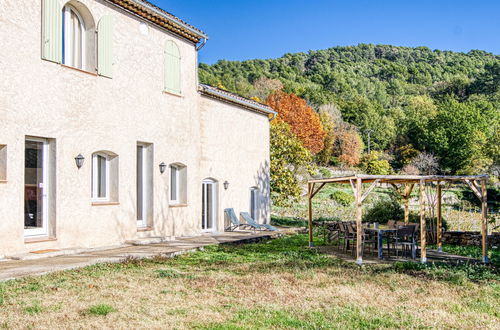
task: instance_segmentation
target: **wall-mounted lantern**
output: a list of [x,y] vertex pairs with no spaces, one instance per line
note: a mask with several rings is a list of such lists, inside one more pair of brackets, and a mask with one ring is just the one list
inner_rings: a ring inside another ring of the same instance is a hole
[[163,162],[159,164],[160,173],[163,174],[165,172],[167,165]]
[[75,157],[75,162],[78,169],[79,169],[83,166],[85,158],[80,153],[79,155]]
[[227,181],[226,180],[223,184],[225,190],[227,190],[229,186],[229,182]]

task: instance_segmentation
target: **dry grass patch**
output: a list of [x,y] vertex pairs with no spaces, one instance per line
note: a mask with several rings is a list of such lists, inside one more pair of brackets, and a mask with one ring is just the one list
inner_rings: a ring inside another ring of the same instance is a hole
[[178,329],[197,328],[220,329],[255,328],[414,328],[432,327],[500,328],[500,286],[498,280],[473,282],[469,280],[459,284],[438,277],[431,279],[427,276],[422,277],[390,265],[360,267],[306,248],[306,237],[300,235],[253,245],[209,247],[205,250],[176,258],[141,261],[134,260],[121,264],[100,265],[0,284],[0,295],[3,301],[0,310],[0,327],[15,328],[138,328],[174,328]]

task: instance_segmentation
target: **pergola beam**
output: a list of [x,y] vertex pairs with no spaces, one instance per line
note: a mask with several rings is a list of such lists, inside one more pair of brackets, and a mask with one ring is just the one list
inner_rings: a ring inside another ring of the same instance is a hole
[[361,202],[362,202],[366,199],[369,194],[375,187],[379,182],[381,180],[375,180],[369,187],[362,195],[361,198]]

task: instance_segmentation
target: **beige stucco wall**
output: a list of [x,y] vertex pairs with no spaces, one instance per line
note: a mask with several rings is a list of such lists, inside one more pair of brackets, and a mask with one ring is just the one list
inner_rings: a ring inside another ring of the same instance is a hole
[[[80,0],[91,12],[96,22],[104,15],[115,16],[114,45],[114,79],[93,76],[40,59],[41,7],[39,0],[3,0],[0,4],[0,32],[2,43],[0,54],[0,145],[7,145],[7,183],[0,183],[0,257],[34,250],[113,246],[141,236],[178,236],[199,234],[201,230],[201,181],[209,176],[219,182],[219,230],[223,229],[223,207],[232,206],[237,212],[249,209],[249,187],[258,185],[262,191],[262,220],[268,219],[268,183],[266,175],[269,165],[269,123],[266,116],[201,96],[197,91],[197,54],[194,45],[150,25],[148,35],[141,34],[138,27],[141,21],[101,1]],[[24,238],[24,145],[26,136],[50,138],[55,144],[55,224],[53,228],[57,240],[26,244]],[[152,143],[154,148],[153,176],[154,186],[153,231],[138,233],[136,225],[136,142]],[[119,205],[94,206],[91,202],[91,153],[102,150],[111,151],[119,156]],[[163,46],[167,39],[175,40],[180,49],[182,60],[182,97],[163,93]],[[173,208],[168,205],[169,173],[160,174],[157,165],[162,162],[187,165],[187,206]],[[73,157],[81,153],[85,158],[84,166],[78,171]],[[230,181],[230,188],[225,192],[221,183]]]

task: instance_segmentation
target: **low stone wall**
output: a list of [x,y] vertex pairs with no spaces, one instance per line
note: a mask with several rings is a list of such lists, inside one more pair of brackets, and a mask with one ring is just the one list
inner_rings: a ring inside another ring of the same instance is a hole
[[[466,245],[470,245],[481,246],[482,237],[480,232],[474,231],[448,231],[443,233],[443,244]],[[496,247],[500,246],[500,232],[496,232],[488,236],[488,241],[489,247],[497,246]]]

